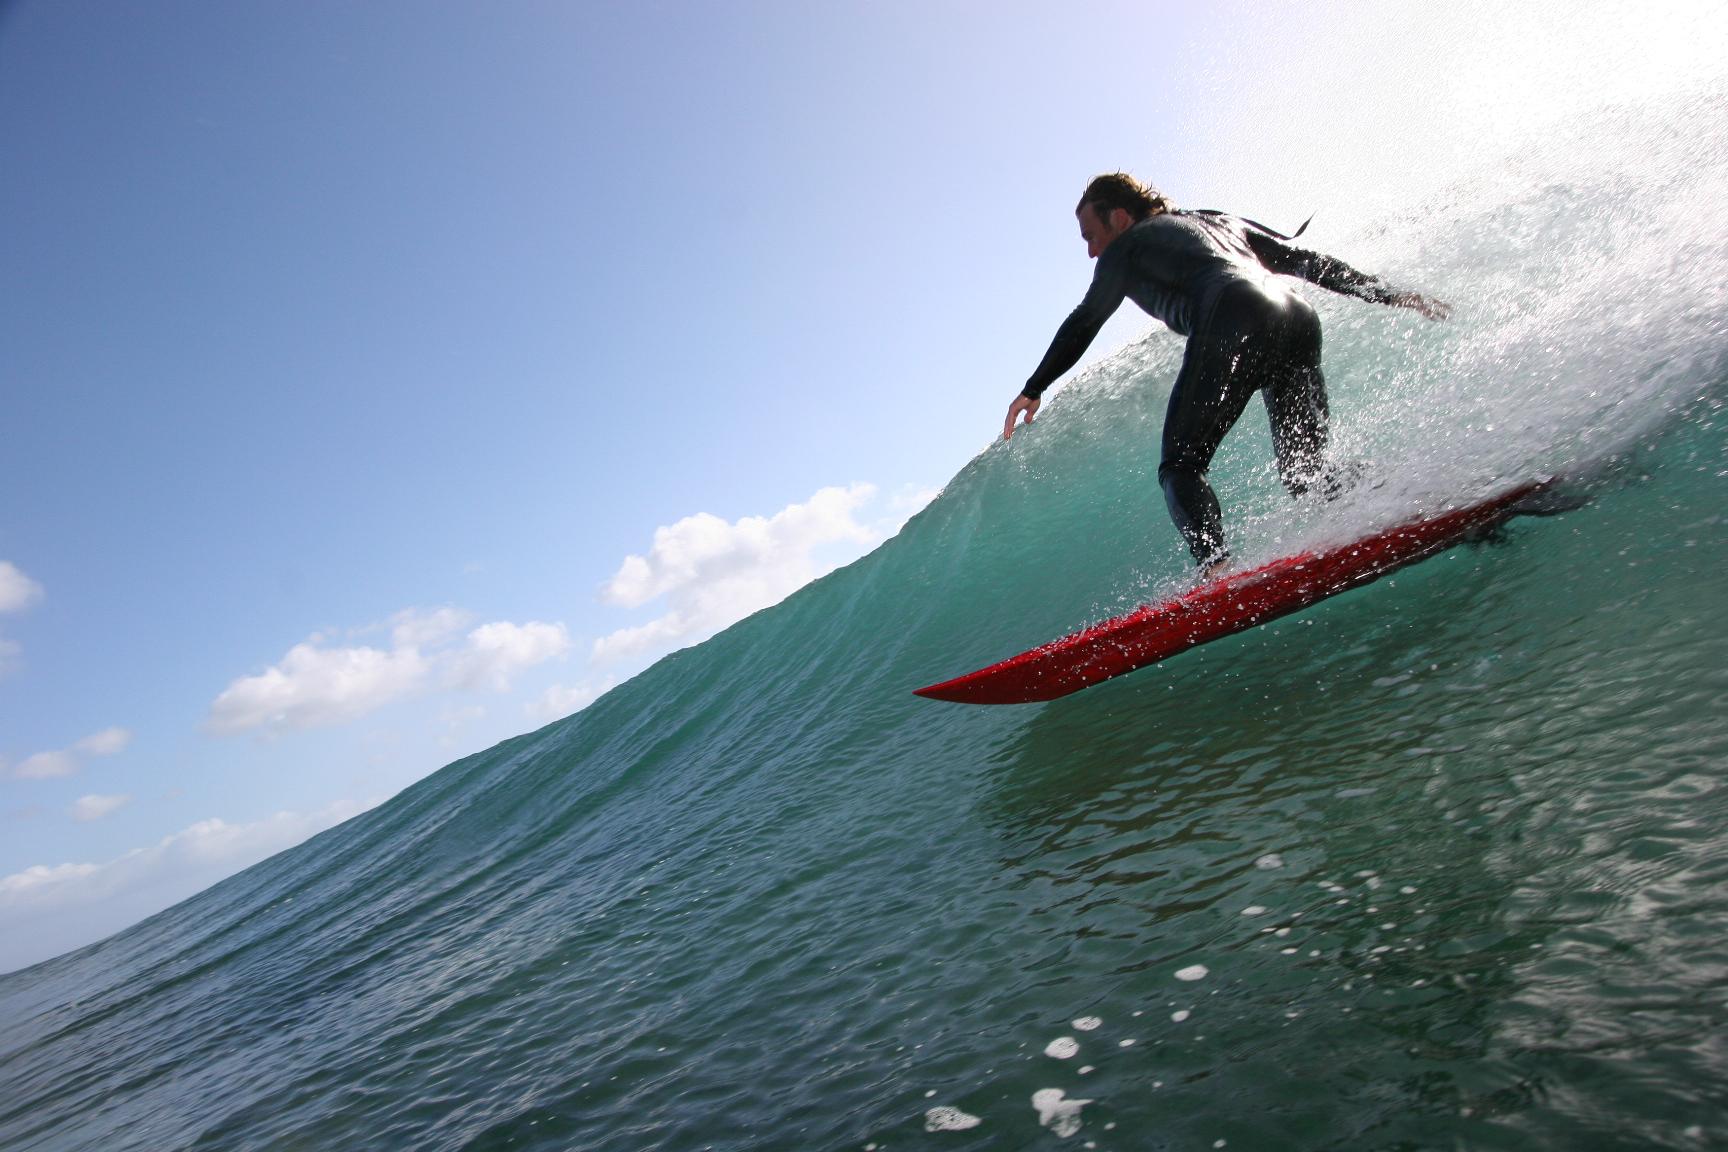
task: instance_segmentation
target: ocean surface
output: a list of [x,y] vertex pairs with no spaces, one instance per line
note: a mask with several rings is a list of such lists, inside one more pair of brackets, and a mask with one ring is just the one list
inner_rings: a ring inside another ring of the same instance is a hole
[[1290,500],[1277,485],[1258,403],[1222,452],[1214,476],[1243,562],[1350,536],[1541,475],[1559,475],[1583,506],[1506,530],[1304,612],[1049,705],[988,709],[920,701],[911,692],[1182,586],[1188,575],[1155,486],[1157,435],[1181,343],[1157,332],[1065,387],[1030,431],[981,453],[889,543],[708,642],[671,656],[577,715],[448,766],[388,802],[107,941],[0,979],[0,1149],[464,1149],[1705,1149],[1728,1145],[1728,102],[1708,92],[1645,108],[1607,109],[1468,176],[1445,198],[1351,234],[1315,226],[1306,240],[1457,304],[1448,324],[1310,291],[1325,320],[1338,454],[1365,463],[1367,480],[1335,504]]

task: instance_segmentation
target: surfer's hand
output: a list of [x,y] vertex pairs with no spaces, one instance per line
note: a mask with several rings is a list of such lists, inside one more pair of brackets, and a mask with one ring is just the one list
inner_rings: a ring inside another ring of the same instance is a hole
[[1008,411],[1003,430],[1004,441],[1011,439],[1014,428],[1023,412],[1025,424],[1030,424],[1041,403],[1040,399],[1028,397],[1022,394],[1015,398]]
[[1451,312],[1451,306],[1445,302],[1413,292],[1408,292],[1395,302],[1399,305],[1416,310],[1429,320],[1446,320]]

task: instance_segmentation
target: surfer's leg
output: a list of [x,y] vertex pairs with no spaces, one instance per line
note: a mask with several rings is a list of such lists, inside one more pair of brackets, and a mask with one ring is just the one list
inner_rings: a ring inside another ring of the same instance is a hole
[[1228,560],[1228,551],[1224,543],[1221,509],[1203,471],[1166,464],[1160,464],[1158,474],[1170,516],[1186,543],[1197,565],[1204,567]]
[[1227,558],[1220,506],[1205,474],[1224,432],[1213,427],[1218,422],[1210,417],[1217,404],[1205,405],[1202,395],[1217,388],[1205,366],[1207,357],[1196,354],[1195,339],[1191,339],[1181,371],[1171,392],[1163,432],[1158,477],[1171,518],[1186,543],[1197,565],[1204,566]]
[[1218,302],[1205,326],[1191,337],[1167,409],[1158,474],[1170,514],[1197,564],[1205,568],[1228,559],[1219,504],[1205,474],[1223,438],[1241,415],[1257,384],[1262,320],[1258,293],[1228,293]]
[[1330,497],[1338,482],[1327,469],[1325,455],[1329,437],[1329,412],[1324,377],[1321,367],[1321,327],[1317,316],[1305,302],[1291,295],[1279,332],[1274,362],[1269,365],[1263,393],[1268,412],[1276,461],[1281,481],[1295,497],[1317,484]]

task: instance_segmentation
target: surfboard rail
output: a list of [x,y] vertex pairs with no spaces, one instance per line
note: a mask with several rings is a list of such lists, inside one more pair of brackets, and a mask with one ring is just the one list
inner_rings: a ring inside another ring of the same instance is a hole
[[1519,504],[1547,488],[1550,480],[1528,482],[1482,501],[1404,522],[1349,543],[1276,559],[1257,568],[1225,576],[1169,598],[1147,604],[974,672],[914,690],[921,697],[960,703],[1007,704],[1049,701],[1150,665],[1194,647],[1295,612],[1449,548],[1476,532],[1490,530],[1517,513]]

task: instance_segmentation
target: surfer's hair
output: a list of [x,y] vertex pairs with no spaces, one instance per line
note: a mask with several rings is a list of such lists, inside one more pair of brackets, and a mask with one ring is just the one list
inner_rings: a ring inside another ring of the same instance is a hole
[[1090,203],[1094,212],[1102,221],[1110,211],[1119,208],[1127,212],[1136,221],[1174,210],[1175,205],[1169,198],[1125,172],[1098,175],[1089,182],[1076,208],[1076,214]]

